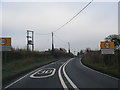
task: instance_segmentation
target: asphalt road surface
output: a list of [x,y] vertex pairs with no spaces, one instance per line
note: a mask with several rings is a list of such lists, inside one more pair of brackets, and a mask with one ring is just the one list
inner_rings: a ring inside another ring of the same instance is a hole
[[103,89],[108,90],[113,89],[117,90],[119,83],[119,79],[115,78],[99,72],[91,69],[85,66],[81,63],[81,59],[79,58],[73,58],[69,59],[63,59],[49,64],[39,68],[31,72],[17,80],[9,85],[5,87],[6,89],[19,88],[44,88],[63,89],[67,90],[72,89],[79,90],[90,89],[95,90],[99,88],[101,90]]

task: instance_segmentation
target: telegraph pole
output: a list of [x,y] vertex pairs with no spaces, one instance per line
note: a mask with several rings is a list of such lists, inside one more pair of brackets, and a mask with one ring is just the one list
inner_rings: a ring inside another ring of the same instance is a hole
[[53,31],[52,33],[52,51],[54,51],[54,46],[53,35]]
[[68,41],[68,53],[70,53],[70,43]]
[[30,49],[30,46],[32,46],[32,51],[34,51],[34,31],[27,30],[27,51],[31,50]]

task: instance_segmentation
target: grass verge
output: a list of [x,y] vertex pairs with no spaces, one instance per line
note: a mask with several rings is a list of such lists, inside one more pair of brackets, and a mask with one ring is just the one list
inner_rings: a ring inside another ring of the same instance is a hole
[[113,66],[111,67],[100,64],[89,63],[84,60],[82,60],[82,63],[87,66],[93,69],[101,72],[109,75],[120,79],[120,73],[118,72],[117,68]]
[[32,58],[22,59],[22,63],[21,60],[14,61],[10,62],[5,65],[3,65],[3,70],[2,74],[3,78],[2,76],[3,82],[3,87],[9,83],[13,80],[23,75],[24,75],[29,72],[39,67],[47,64],[51,62],[56,61],[56,59],[52,57],[49,57],[49,59],[44,57],[45,58],[38,58],[40,59],[36,58]]
[[93,69],[101,72],[109,75],[120,79],[120,74],[117,63],[110,64],[106,65],[102,59],[103,59],[101,55],[100,57],[100,54],[96,54],[96,52],[92,53],[94,52],[90,52],[85,55],[84,56],[82,59],[82,63],[87,66]]

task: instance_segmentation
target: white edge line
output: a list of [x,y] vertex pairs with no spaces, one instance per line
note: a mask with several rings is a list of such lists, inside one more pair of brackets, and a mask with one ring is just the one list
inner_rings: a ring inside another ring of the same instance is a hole
[[61,73],[61,69],[66,62],[65,63],[61,65],[58,71],[58,75],[60,80],[61,85],[63,86],[64,90],[68,90],[68,88],[63,79]]
[[[18,79],[12,83],[6,86],[3,90],[10,87],[11,86],[21,80],[29,75],[34,72],[35,72],[40,69],[48,66],[52,64],[52,63],[49,64],[36,69],[22,77]],[[59,61],[58,59],[57,63]]]
[[29,73],[15,81],[4,88],[7,88],[11,86],[21,80],[26,77],[30,74],[38,70],[39,68]]
[[81,57],[80,60],[80,64],[84,67],[91,70],[92,71],[102,74],[109,77],[114,79],[119,80],[119,79],[108,75],[103,73],[90,68],[84,65],[83,64],[81,61]]
[[74,59],[69,59],[71,60],[67,61],[67,63],[65,63],[64,67],[63,65],[63,72],[66,78],[71,85],[71,86],[77,90],[80,90],[78,88],[72,81],[68,76],[65,71],[65,68],[68,63],[72,60]]
[[56,70],[55,68],[44,68],[47,69],[53,69],[53,70],[52,74],[44,76],[40,76],[36,77],[34,75],[40,71],[44,69],[42,69],[36,72],[29,77],[34,78],[44,78],[49,77],[54,75]]

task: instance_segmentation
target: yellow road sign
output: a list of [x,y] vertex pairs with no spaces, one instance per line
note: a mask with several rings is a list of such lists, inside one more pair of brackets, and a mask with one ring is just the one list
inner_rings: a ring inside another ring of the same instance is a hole
[[7,37],[3,37],[5,38],[0,38],[0,46],[11,46],[11,38]]
[[101,49],[114,49],[115,47],[114,46],[114,42],[104,41],[103,42],[102,41],[100,45]]

